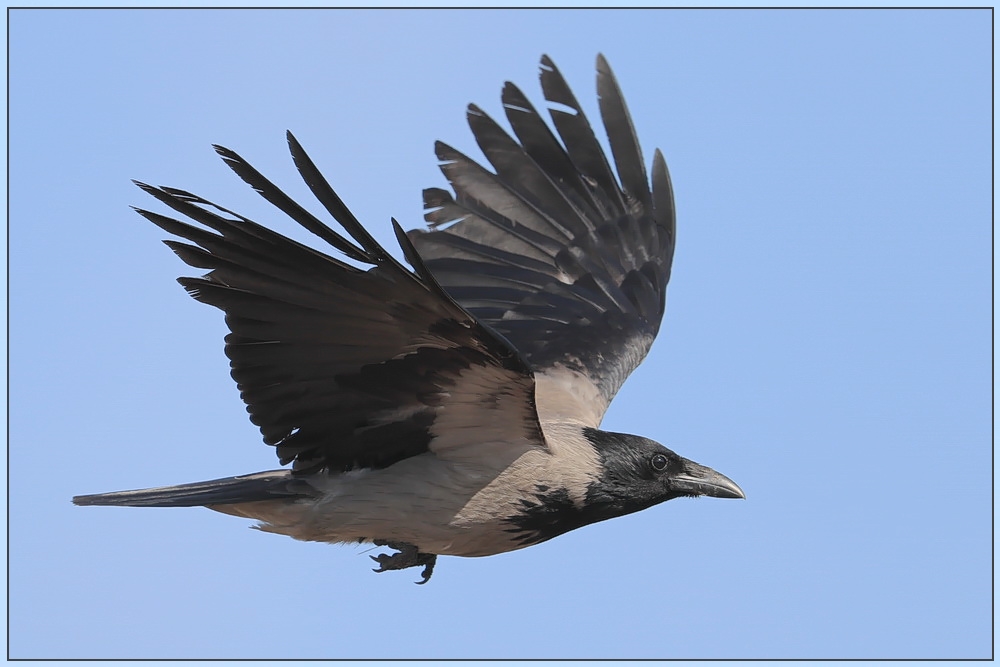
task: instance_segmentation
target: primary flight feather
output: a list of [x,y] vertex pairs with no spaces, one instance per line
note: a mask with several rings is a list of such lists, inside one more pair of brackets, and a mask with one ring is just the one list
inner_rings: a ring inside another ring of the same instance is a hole
[[259,194],[353,263],[311,248],[184,190],[136,184],[191,223],[139,208],[140,215],[181,240],[164,241],[187,264],[210,272],[199,278],[178,279],[193,297],[226,312],[226,354],[251,419],[286,469],[176,486],[74,497],[77,505],[200,506],[257,520],[260,529],[304,540],[389,546],[396,553],[374,556],[381,571],[423,566],[422,584],[430,578],[437,555],[486,556],[529,546],[585,525],[630,513],[680,496],[744,497],[735,482],[646,438],[598,429],[612,397],[649,350],[661,322],[675,241],[673,194],[663,154],[655,152],[650,180],[619,85],[602,55],[596,60],[599,106],[612,154],[613,169],[582,109],[552,61],[544,56],[540,79],[558,137],[519,89],[507,82],[501,98],[514,138],[473,104],[468,109],[469,124],[493,172],[439,141],[435,150],[454,193],[435,187],[423,191],[429,229],[406,232],[392,222],[408,268],[395,259],[356,220],[290,132],[287,138],[294,163],[316,198],[347,235],[339,233],[297,204],[231,149],[215,147],[225,162]]

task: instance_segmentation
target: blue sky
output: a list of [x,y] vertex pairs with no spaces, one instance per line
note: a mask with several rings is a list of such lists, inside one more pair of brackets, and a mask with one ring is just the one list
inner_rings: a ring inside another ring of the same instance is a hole
[[[992,651],[991,234],[991,13],[987,11],[16,11],[10,15],[10,164],[9,647],[11,657],[659,657],[690,658],[986,657]],[[444,185],[431,148],[437,138],[479,157],[463,116],[470,101],[499,119],[501,85],[512,79],[540,106],[536,67],[542,53],[552,56],[594,120],[594,58],[606,54],[625,93],[647,158],[660,146],[670,166],[677,198],[679,241],[660,339],[609,410],[603,427],[648,436],[737,480],[747,501],[678,500],[517,552],[483,559],[442,558],[429,586],[413,586],[414,571],[374,575],[365,548],[304,543],[247,529],[249,522],[199,509],[78,508],[68,501],[75,494],[187,482],[270,469],[277,462],[247,419],[222,353],[223,316],[189,298],[173,279],[192,272],[158,241],[166,236],[127,208],[157,205],[130,184],[130,178],[188,189],[301,239],[308,239],[228,171],[209,144],[230,146],[316,211],[287,156],[284,131],[291,128],[353,211],[381,241],[391,246],[390,215],[409,228],[422,224],[421,188]]]

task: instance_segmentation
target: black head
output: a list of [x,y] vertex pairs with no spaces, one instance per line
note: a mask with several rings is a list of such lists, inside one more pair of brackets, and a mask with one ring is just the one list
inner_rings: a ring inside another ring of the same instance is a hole
[[584,434],[600,455],[602,466],[602,477],[588,489],[587,504],[607,512],[609,518],[641,510],[671,499],[686,496],[709,496],[723,498],[745,498],[744,494],[738,485],[720,473],[682,457],[653,440],[639,436],[607,432],[596,429],[584,429]]

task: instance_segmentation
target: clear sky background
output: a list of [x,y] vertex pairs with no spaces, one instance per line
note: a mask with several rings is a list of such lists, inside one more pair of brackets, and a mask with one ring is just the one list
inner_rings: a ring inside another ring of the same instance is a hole
[[[991,247],[991,13],[980,11],[104,11],[14,11],[10,16],[10,249],[9,648],[11,657],[761,657],[988,657],[992,651]],[[158,241],[167,236],[129,210],[129,204],[163,210],[129,183],[131,178],[188,189],[312,243],[221,164],[209,144],[229,145],[317,213],[288,156],[283,131],[291,128],[354,212],[381,241],[391,246],[390,215],[409,228],[422,225],[421,188],[445,185],[431,149],[436,138],[480,157],[463,116],[472,100],[499,120],[501,84],[512,79],[541,107],[537,59],[550,53],[595,121],[594,59],[606,54],[626,95],[648,161],[660,146],[674,175],[679,239],[664,325],[651,353],[613,403],[603,427],[648,436],[737,480],[747,500],[676,500],[641,513],[588,527],[527,550],[481,559],[442,558],[429,586],[415,586],[416,571],[375,575],[366,549],[301,542],[248,529],[249,522],[200,509],[79,508],[69,504],[75,494],[189,482],[275,468],[276,460],[247,418],[222,353],[223,315],[189,298],[173,279],[193,272]]]

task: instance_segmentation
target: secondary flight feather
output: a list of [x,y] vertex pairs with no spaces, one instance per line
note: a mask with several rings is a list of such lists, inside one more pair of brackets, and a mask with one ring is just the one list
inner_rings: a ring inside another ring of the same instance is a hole
[[293,161],[312,193],[342,231],[337,231],[300,206],[235,152],[216,146],[223,160],[260,195],[331,247],[323,253],[182,189],[136,184],[187,221],[139,208],[143,217],[179,239],[164,241],[185,263],[209,273],[178,280],[194,298],[226,312],[225,351],[249,414],[286,469],[191,484],[75,497],[80,505],[201,506],[257,520],[259,528],[299,539],[337,543],[368,542],[396,551],[374,557],[382,571],[421,566],[427,582],[438,555],[485,556],[529,546],[576,528],[683,496],[744,497],[733,481],[646,438],[599,430],[604,411],[626,378],[646,355],[661,324],[675,241],[673,192],[663,155],[654,152],[651,183],[622,93],[604,57],[597,59],[598,104],[615,166],[611,167],[583,110],[548,56],[541,58],[540,81],[556,133],[515,85],[506,83],[501,100],[514,137],[473,104],[468,109],[469,124],[493,171],[439,141],[435,151],[453,192],[433,187],[423,191],[428,229],[406,233],[392,221],[407,267],[388,253],[350,212],[293,135],[287,137]]

